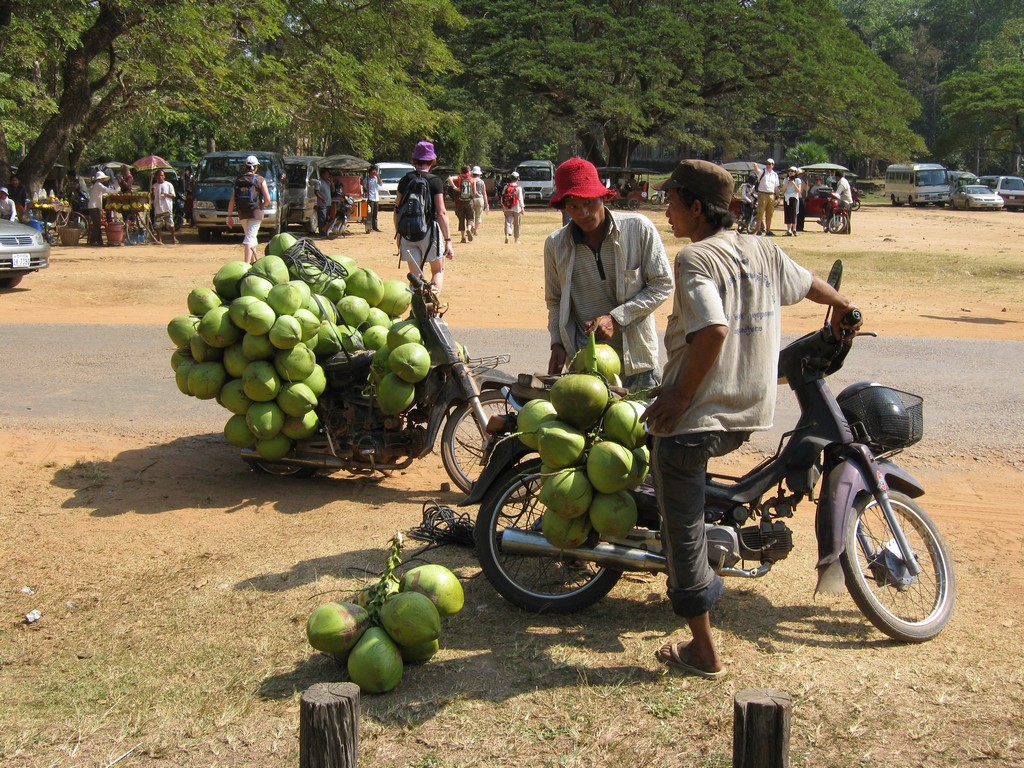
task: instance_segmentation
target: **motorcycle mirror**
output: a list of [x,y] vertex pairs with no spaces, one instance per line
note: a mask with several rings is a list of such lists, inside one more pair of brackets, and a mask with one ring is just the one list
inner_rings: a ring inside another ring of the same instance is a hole
[[837,259],[833,264],[827,279],[828,284],[838,291],[841,284],[843,271],[843,265],[842,261]]

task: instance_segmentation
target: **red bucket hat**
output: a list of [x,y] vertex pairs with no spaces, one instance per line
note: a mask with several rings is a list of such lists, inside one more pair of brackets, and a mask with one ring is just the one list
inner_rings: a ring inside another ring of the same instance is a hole
[[550,200],[550,206],[559,208],[564,198],[570,195],[588,199],[614,197],[615,192],[607,188],[600,180],[596,167],[590,162],[580,158],[572,158],[562,163],[555,171],[555,191]]

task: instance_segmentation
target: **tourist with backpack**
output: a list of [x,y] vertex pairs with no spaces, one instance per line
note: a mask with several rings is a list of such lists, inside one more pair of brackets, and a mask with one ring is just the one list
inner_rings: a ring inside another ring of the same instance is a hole
[[430,265],[430,283],[438,293],[442,289],[445,260],[454,257],[446,207],[444,201],[444,181],[430,171],[436,163],[437,157],[432,142],[422,141],[416,145],[411,158],[415,170],[408,173],[399,181],[396,197],[394,218],[400,257],[411,273],[423,278],[425,266]]
[[470,239],[478,235],[484,212],[489,208],[488,203],[486,186],[482,176],[482,169],[478,166],[474,166],[471,171],[472,181],[472,199],[473,221]]
[[243,230],[243,256],[246,263],[256,262],[257,235],[264,217],[264,207],[270,198],[266,180],[256,173],[259,163],[255,155],[248,155],[245,161],[245,170],[236,178],[228,205],[226,225],[231,230],[234,225],[233,211],[237,209],[239,223]]
[[460,242],[464,243],[473,239],[472,225],[473,221],[473,212],[472,191],[473,181],[470,171],[470,166],[463,165],[460,174],[452,178],[452,185],[459,231],[461,236]]
[[501,204],[504,216],[504,243],[508,243],[511,236],[516,244],[520,242],[521,225],[523,214],[525,210],[525,203],[523,191],[519,183],[520,173],[513,171],[511,177],[502,190],[501,197]]

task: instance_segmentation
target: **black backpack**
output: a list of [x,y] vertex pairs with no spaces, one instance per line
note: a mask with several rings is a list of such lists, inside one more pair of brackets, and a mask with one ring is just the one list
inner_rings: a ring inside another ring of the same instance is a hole
[[402,196],[402,200],[397,211],[397,229],[403,238],[412,241],[421,241],[429,234],[434,217],[433,200],[429,183],[429,176],[418,171],[414,171],[406,176],[409,182]]
[[256,174],[249,178],[247,174],[240,174],[236,179],[234,185],[234,193],[236,204],[243,212],[249,212],[263,208],[263,203],[261,187],[262,177]]

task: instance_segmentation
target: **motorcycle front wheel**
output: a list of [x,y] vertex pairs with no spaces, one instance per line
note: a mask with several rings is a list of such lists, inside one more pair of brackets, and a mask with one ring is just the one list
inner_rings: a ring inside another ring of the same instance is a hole
[[508,468],[488,492],[483,501],[476,521],[474,535],[477,554],[484,575],[497,592],[514,605],[535,613],[567,614],[582,610],[601,600],[618,582],[621,572],[576,559],[567,559],[506,553],[501,550],[501,537],[504,530],[510,528],[538,533],[545,507],[537,498],[544,479],[537,474],[540,465],[539,458]]
[[848,230],[848,218],[841,212],[836,212],[831,215],[827,222],[827,229],[829,233],[836,234],[845,234]]
[[902,493],[890,491],[889,497],[892,508],[921,568],[920,575],[911,576],[882,509],[873,497],[865,497],[851,513],[845,533],[845,549],[840,558],[848,589],[858,607],[874,626],[896,640],[915,643],[932,639],[945,627],[953,613],[957,590],[952,559],[935,522],[917,503]]
[[278,463],[267,461],[246,461],[250,468],[259,473],[269,475],[283,477],[292,477],[306,479],[313,477],[317,474],[318,470],[313,467],[297,466]]
[[[441,436],[441,456],[443,465],[448,475],[461,491],[468,493],[484,468],[484,456],[487,437],[481,431],[476,421],[471,404],[466,402],[459,404],[448,416]],[[480,404],[486,416],[503,415],[507,414],[513,409],[503,394],[497,390],[486,390],[480,394]]]

